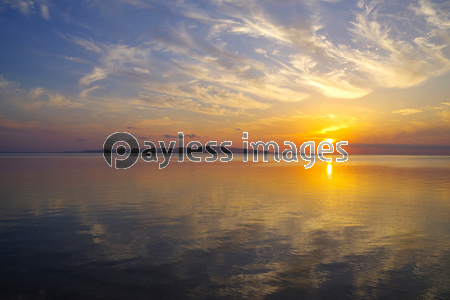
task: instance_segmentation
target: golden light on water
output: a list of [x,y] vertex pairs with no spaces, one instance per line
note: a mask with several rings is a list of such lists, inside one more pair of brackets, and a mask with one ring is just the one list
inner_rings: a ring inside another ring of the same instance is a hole
[[327,175],[329,179],[331,179],[332,171],[332,164],[333,163],[329,162],[327,164]]

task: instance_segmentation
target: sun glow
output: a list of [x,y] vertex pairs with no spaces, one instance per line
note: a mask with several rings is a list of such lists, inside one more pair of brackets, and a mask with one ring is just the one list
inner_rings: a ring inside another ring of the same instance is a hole
[[327,142],[333,143],[334,139],[328,138],[323,140]]
[[327,173],[328,179],[331,179],[332,171],[332,165],[331,163],[327,163]]

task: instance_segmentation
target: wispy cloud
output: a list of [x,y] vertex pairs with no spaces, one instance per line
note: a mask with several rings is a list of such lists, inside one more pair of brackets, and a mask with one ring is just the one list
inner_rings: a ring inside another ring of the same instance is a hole
[[427,0],[419,0],[417,6],[412,4],[411,3],[411,7],[416,14],[416,15],[425,17],[426,21],[430,24],[440,29],[446,29],[450,28],[450,13],[444,9],[440,9],[437,5]]
[[50,20],[49,8],[48,5],[44,4],[41,4],[41,15],[44,19],[49,20]]
[[[135,45],[101,42],[69,35],[61,36],[98,56],[91,72],[78,80],[81,85],[88,86],[100,80],[111,79],[111,75],[130,76],[137,79],[134,84],[142,95],[133,101],[147,106],[173,108],[210,114],[234,114],[256,109],[261,110],[267,109],[279,102],[300,102],[316,92],[330,98],[343,99],[356,99],[368,95],[378,88],[406,88],[418,85],[430,78],[444,74],[450,70],[450,62],[446,54],[446,44],[439,37],[439,31],[445,30],[448,17],[445,13],[440,13],[427,1],[420,1],[408,11],[402,13],[406,16],[414,14],[425,17],[425,22],[420,31],[413,26],[407,35],[396,28],[398,18],[389,13],[389,3],[373,2],[359,2],[353,9],[355,17],[346,24],[348,42],[335,41],[321,15],[318,4],[310,3],[303,8],[311,11],[303,20],[295,23],[287,23],[267,9],[265,4],[252,1],[223,0],[212,2],[207,10],[183,1],[171,1],[157,4],[165,7],[167,13],[177,15],[180,21],[164,27],[163,32],[151,32],[148,38]],[[239,50],[238,44],[244,38],[254,49],[252,53]],[[124,2],[122,4],[141,5],[141,1]],[[67,58],[73,61],[87,63],[77,58]]]
[[69,34],[59,34],[61,37],[80,46],[89,51],[90,51],[94,52],[98,54],[103,54],[105,50],[104,51],[105,46],[104,44],[81,38],[81,37],[74,36]]
[[82,103],[72,101],[66,96],[48,90],[44,88],[38,87],[27,90],[20,87],[19,83],[15,82],[9,81],[0,76],[0,94],[2,97],[2,104],[10,104],[27,109],[39,109],[44,107],[65,108],[83,107]]
[[[0,103],[0,110],[4,113],[3,117],[2,126],[13,128],[33,128],[31,125],[36,129],[41,128],[54,128],[55,119],[63,118],[68,115],[74,110],[84,109],[85,105],[81,102],[74,98],[66,95],[40,87],[28,89],[22,88],[19,83],[15,82],[9,81],[0,76]],[[66,119],[70,123],[72,120]]]
[[[353,130],[363,135],[364,126],[371,126],[375,134],[406,138],[434,130],[445,134],[448,130],[448,99],[441,79],[433,81],[433,96],[421,98],[428,80],[444,75],[450,71],[450,6],[446,1],[414,0],[405,5],[398,1],[364,0],[354,1],[292,1],[220,0],[205,2],[170,0],[164,1],[142,0],[86,0],[75,6],[49,0],[2,0],[0,6],[4,34],[10,34],[12,47],[4,47],[5,57],[11,57],[4,69],[5,75],[22,62],[28,71],[38,65],[43,78],[27,73],[23,88],[16,82],[0,79],[1,107],[5,124],[20,126],[34,122],[50,128],[59,122],[73,128],[93,117],[90,126],[97,128],[114,123],[116,129],[127,125],[133,130],[172,125],[174,120],[181,120],[186,124],[195,117],[208,131],[221,130],[236,134],[236,128],[266,132],[322,138],[326,135],[346,134]],[[378,107],[374,115],[352,111],[349,106],[372,109]],[[37,34],[30,39],[20,33],[20,25]],[[192,124],[191,130],[203,136],[211,132],[203,133]],[[111,20],[120,20],[121,27]],[[15,51],[20,48],[34,51]],[[151,136],[162,136],[151,131]]]
[[163,126],[175,124],[181,122],[171,120],[169,117],[161,117],[163,118],[153,119],[145,119],[140,121],[136,123],[133,127],[138,128],[146,128],[146,129],[150,128],[154,126]]
[[86,98],[90,92],[95,90],[102,89],[102,87],[98,86],[93,86],[91,87],[86,89],[82,91],[79,95],[80,98]]
[[[270,15],[263,10],[262,6],[250,1],[241,3],[234,1],[220,1],[219,8],[228,15],[229,19],[214,19],[204,17],[205,12],[185,15],[195,15],[195,18],[213,24],[209,36],[217,36],[222,33],[245,35],[255,39],[265,39],[270,44],[277,43],[291,53],[295,48],[300,52],[289,55],[287,60],[284,56],[269,57],[266,50],[257,48],[256,52],[265,56],[278,64],[276,68],[268,61],[264,61],[265,68],[271,68],[272,74],[288,80],[297,77],[294,81],[307,88],[312,87],[331,98],[359,98],[368,94],[376,87],[389,88],[404,88],[417,85],[431,77],[448,72],[450,65],[449,59],[444,56],[442,49],[447,45],[429,44],[427,35],[408,40],[398,32],[394,33],[393,20],[385,17],[383,23],[378,20],[379,10],[373,3],[361,7],[360,11],[355,12],[355,20],[349,24],[349,32],[357,43],[357,49],[352,45],[336,44],[322,32],[327,30],[320,22],[320,17],[314,17],[299,26],[294,27],[276,23]],[[445,24],[446,15],[440,14],[440,24]],[[263,71],[266,82],[272,79],[269,73]],[[324,67],[329,68],[329,72],[323,72]],[[280,83],[276,82],[273,86],[280,87]],[[292,79],[289,84],[292,88]]]
[[83,77],[79,80],[80,84],[85,85],[89,85],[94,82],[98,81],[107,77],[108,73],[108,71],[99,67],[95,67],[91,74],[89,74]]
[[140,107],[153,107],[168,108],[180,110],[184,110],[194,112],[206,114],[219,115],[234,115],[238,114],[243,111],[240,109],[229,109],[221,108],[221,106],[212,104],[208,104],[200,101],[187,98],[172,96],[168,95],[146,94],[142,94],[139,98],[135,99],[131,104]]
[[22,14],[26,15],[26,16],[34,12],[34,3],[33,1],[23,0],[3,0],[3,3],[10,6],[11,8],[19,10]]
[[49,19],[50,21],[49,4],[48,6],[49,1],[42,3],[41,1],[17,0],[2,0],[0,3],[0,9],[5,6],[9,7],[18,11],[25,16],[32,16],[37,14],[48,21]]
[[404,109],[401,109],[393,111],[392,113],[403,115],[409,115],[418,113],[422,112],[422,109],[415,109],[408,108]]

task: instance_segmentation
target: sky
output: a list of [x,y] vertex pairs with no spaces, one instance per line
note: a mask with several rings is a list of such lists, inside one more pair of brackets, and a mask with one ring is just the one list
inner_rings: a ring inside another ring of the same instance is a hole
[[249,132],[249,141],[279,142],[291,141],[299,145],[304,142],[330,139],[349,142],[348,153],[409,154],[450,154],[450,1],[425,0],[413,1],[280,0],[276,1],[214,0],[209,1],[93,0],[71,1],[37,0],[0,0],[0,152],[76,151],[101,149],[106,138],[114,132],[130,132],[140,141],[169,141],[181,131],[190,139],[202,142],[231,140],[235,147],[242,147],[242,132]]

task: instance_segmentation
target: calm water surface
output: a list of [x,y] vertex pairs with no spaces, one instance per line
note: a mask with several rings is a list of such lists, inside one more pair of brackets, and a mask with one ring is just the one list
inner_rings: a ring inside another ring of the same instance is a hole
[[140,161],[128,170],[110,169],[100,155],[4,155],[0,156],[0,299],[450,299],[450,157],[378,156],[353,156],[345,163],[316,163],[310,170],[304,170],[303,163],[241,163],[238,156],[230,163],[196,163],[171,161],[167,168],[159,171],[156,164]]

